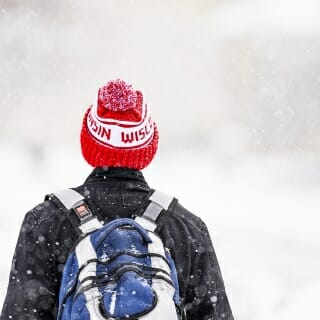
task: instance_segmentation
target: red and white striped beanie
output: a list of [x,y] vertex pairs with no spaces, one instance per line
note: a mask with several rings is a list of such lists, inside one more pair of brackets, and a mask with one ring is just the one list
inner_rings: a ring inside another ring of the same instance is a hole
[[97,101],[89,107],[84,117],[81,133],[81,143],[82,153],[86,161],[94,167],[123,167],[132,168],[140,170],[146,167],[152,161],[157,149],[159,136],[157,128],[150,115],[148,106],[144,102],[142,92],[133,89],[133,87],[122,80],[118,79],[110,82],[98,90],[98,94]]

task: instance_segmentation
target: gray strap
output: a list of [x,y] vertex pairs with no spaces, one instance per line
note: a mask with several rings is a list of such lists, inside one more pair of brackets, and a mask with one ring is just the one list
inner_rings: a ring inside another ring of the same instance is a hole
[[159,215],[163,209],[163,208],[156,203],[152,202],[148,205],[148,206],[144,213],[143,213],[142,217],[151,221],[154,222],[156,221]]
[[144,218],[143,216],[137,216],[135,219],[136,222],[138,223],[144,228],[149,231],[150,231],[154,232],[157,226],[156,224],[149,220]]
[[99,229],[104,225],[95,217],[79,226],[80,229],[83,234],[86,234]]
[[80,203],[84,201],[84,197],[79,193],[71,189],[67,189],[63,190],[57,191],[53,193],[65,207],[69,210],[70,210],[76,206]]
[[150,197],[151,202],[143,214],[142,217],[154,223],[155,223],[162,210],[167,210],[173,200],[173,197],[159,191],[154,191],[154,192]]
[[[84,205],[85,201],[85,199],[81,194],[77,192],[72,189],[67,189],[63,190],[57,191],[53,193],[65,207],[69,210],[73,209],[77,209],[79,206]],[[78,217],[81,221],[81,226],[80,224],[79,228],[83,234],[86,234],[90,232],[98,229],[102,227],[102,223],[93,215],[92,216],[92,212],[89,207],[89,215],[88,217],[83,219],[78,215]]]
[[169,207],[171,203],[174,198],[172,196],[168,195],[165,193],[156,190],[150,197],[150,199],[151,201],[156,203],[164,209],[167,210]]

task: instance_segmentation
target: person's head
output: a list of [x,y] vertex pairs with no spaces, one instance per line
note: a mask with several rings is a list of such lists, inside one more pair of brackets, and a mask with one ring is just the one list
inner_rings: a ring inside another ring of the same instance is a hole
[[81,133],[81,145],[82,153],[86,161],[93,167],[123,167],[141,170],[150,164],[157,150],[159,136],[156,124],[152,120],[150,115],[149,108],[145,102],[142,93],[134,89],[130,84],[118,79],[113,81],[109,81],[106,85],[99,89],[96,101],[88,109],[84,117]]

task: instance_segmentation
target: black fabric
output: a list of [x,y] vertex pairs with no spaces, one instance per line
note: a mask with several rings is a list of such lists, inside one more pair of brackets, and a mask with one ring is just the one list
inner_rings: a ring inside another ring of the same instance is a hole
[[[22,224],[13,260],[7,293],[0,318],[0,320],[15,319],[41,320],[40,319],[52,320],[56,318],[56,308],[63,268],[69,252],[79,236],[71,222],[52,200],[48,199],[27,213]],[[169,248],[177,268],[180,292],[186,311],[187,319],[198,320],[220,319],[233,320],[232,314],[226,294],[218,263],[207,228],[200,218],[192,214],[178,203],[174,202],[169,208],[170,214],[166,215],[159,234],[165,245]],[[129,217],[135,213],[142,214],[147,197],[151,191],[141,172],[136,170],[120,168],[96,168],[87,179],[84,184],[74,189],[84,195],[87,201],[93,205],[99,217],[107,222],[119,217]]]

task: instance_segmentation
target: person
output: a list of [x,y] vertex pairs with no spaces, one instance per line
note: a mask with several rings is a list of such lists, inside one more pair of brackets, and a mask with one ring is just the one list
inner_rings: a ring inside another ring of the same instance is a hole
[[[98,90],[97,101],[89,107],[84,117],[81,132],[81,147],[84,158],[94,169],[84,183],[74,189],[85,197],[89,204],[96,208],[95,213],[100,220],[105,222],[122,217],[130,217],[142,206],[151,190],[141,171],[150,164],[157,150],[159,135],[157,126],[151,117],[149,108],[144,101],[143,94],[124,81],[118,79],[109,82]],[[0,319],[5,320],[11,319],[52,320],[57,318],[57,303],[64,264],[71,249],[77,240],[78,235],[69,219],[61,211],[49,196],[47,199],[26,214],[21,228],[13,259],[8,288]],[[166,247],[170,250],[177,269],[180,295],[187,319],[200,320],[219,319],[232,320],[233,316],[225,290],[219,266],[207,227],[201,219],[184,208],[179,202],[175,201],[171,206],[159,234]]]

